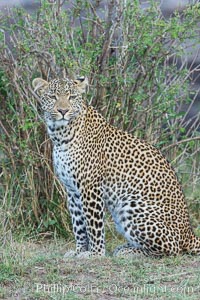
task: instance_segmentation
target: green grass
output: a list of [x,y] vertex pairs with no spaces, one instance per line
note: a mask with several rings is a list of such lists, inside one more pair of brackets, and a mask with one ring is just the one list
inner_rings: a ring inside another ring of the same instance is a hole
[[[182,256],[159,259],[144,258],[140,257],[130,259],[126,258],[115,258],[111,256],[86,260],[87,259],[74,259],[64,260],[63,256],[67,248],[73,247],[73,242],[67,243],[63,240],[59,239],[46,240],[48,241],[37,242],[21,240],[20,242],[12,241],[9,246],[5,246],[0,249],[0,299],[66,299],[71,300],[79,299],[95,300],[139,299],[199,299],[200,287],[200,257],[196,256]],[[112,241],[109,241],[107,245],[111,252],[114,247]]]

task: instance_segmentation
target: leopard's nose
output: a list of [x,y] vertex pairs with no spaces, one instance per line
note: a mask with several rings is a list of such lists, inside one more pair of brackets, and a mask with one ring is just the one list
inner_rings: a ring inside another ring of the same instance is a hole
[[70,110],[66,109],[57,109],[58,113],[59,111],[63,116]]

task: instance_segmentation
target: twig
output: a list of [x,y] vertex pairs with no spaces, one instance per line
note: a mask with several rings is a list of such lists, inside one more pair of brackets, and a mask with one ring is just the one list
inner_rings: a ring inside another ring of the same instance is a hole
[[169,148],[176,147],[178,145],[183,144],[181,143],[186,143],[192,141],[200,140],[200,135],[199,137],[195,137],[182,140],[175,143],[169,145],[161,149],[164,150],[168,150]]

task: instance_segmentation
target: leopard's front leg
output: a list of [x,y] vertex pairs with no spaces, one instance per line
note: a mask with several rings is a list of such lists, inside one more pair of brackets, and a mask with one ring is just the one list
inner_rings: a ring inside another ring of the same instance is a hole
[[83,209],[85,218],[87,235],[88,239],[88,251],[78,254],[78,257],[82,257],[105,256],[105,244],[104,221],[104,204],[101,193],[100,188],[93,186],[89,186],[84,190],[82,201],[83,205]]
[[83,210],[81,198],[80,194],[76,193],[68,193],[68,208],[70,212],[72,222],[73,232],[75,237],[76,245],[76,251],[70,250],[66,252],[64,256],[65,258],[69,257],[73,257],[76,256],[81,253],[84,252],[88,251],[88,246],[89,246],[88,242],[88,238],[86,228],[86,224]]

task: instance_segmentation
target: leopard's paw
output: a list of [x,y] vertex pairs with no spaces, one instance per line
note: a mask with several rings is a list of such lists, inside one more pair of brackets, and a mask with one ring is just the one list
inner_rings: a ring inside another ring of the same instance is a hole
[[64,255],[64,259],[72,258],[76,256],[77,254],[77,252],[73,250],[71,250],[67,251]]
[[85,259],[101,257],[105,256],[105,254],[103,253],[99,254],[101,253],[94,253],[90,251],[86,251],[78,253],[76,257],[81,259],[83,258]]
[[84,258],[88,259],[86,258],[91,258],[92,257],[92,253],[89,251],[83,251],[85,252],[81,252],[77,254],[77,258],[81,258],[80,259]]

